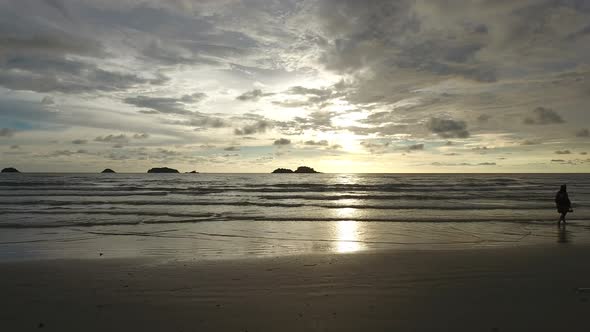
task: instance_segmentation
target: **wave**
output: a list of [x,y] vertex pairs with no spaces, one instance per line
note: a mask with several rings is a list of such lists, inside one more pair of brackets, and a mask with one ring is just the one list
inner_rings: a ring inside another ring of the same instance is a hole
[[[0,222],[0,229],[68,228],[75,227],[127,226],[162,224],[187,224],[207,222],[228,221],[247,221],[286,222],[348,222],[352,221],[359,222],[405,223],[507,223],[524,224],[547,225],[554,225],[555,219],[549,219],[530,217],[506,217],[502,218],[476,217],[437,218],[427,217],[397,218],[333,218],[269,217],[252,217],[226,216],[228,217],[202,218],[192,218],[169,220],[139,220],[120,221],[105,220],[58,222],[36,222],[32,223],[22,222],[18,223],[12,222]],[[589,228],[588,224],[589,218],[570,218],[568,221],[568,227],[580,227]]]
[[[249,206],[272,208],[274,207],[283,208],[294,208],[311,207],[331,209],[341,209],[346,208],[368,210],[372,209],[387,210],[548,210],[550,207],[546,204],[511,205],[507,204],[498,204],[494,205],[480,201],[469,203],[464,201],[460,202],[450,202],[444,205],[434,205],[430,204],[418,205],[403,205],[389,204],[385,205],[365,204],[328,204],[306,203],[282,203],[278,202],[226,201],[152,201],[97,201],[89,200],[68,202],[48,200],[37,200],[33,201],[24,201],[12,202],[0,201],[0,205],[19,206],[50,206],[54,207],[106,205],[111,206],[230,206],[240,207]],[[7,213],[6,211],[0,211],[0,214]],[[579,205],[573,207],[579,207]]]

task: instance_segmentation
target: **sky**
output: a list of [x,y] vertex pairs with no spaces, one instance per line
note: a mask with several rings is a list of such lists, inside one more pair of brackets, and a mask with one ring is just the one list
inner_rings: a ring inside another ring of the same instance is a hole
[[323,172],[590,172],[590,0],[396,0],[18,0],[0,0],[0,168],[12,166],[29,172],[97,172],[108,167],[120,172],[144,172],[151,167],[168,166],[184,171],[217,172],[269,172],[278,167],[293,168],[304,164]]

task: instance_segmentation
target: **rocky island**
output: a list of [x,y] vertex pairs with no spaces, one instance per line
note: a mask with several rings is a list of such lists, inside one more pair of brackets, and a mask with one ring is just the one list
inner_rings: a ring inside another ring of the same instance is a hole
[[300,166],[294,171],[290,170],[292,169],[280,168],[276,169],[271,173],[276,174],[282,174],[299,173],[310,174],[317,173],[321,173],[316,171],[313,168],[305,166]]
[[16,168],[10,167],[8,168],[6,168],[2,169],[1,173],[20,173]]
[[116,173],[115,171],[109,168],[105,169],[100,173]]
[[156,168],[152,168],[146,173],[179,173],[179,171],[178,170],[166,167],[158,167]]
[[185,173],[190,174],[198,174],[200,173],[194,170],[193,171],[187,172]]
[[290,169],[280,168],[276,169],[271,173],[278,174],[283,174],[292,173],[294,172]]

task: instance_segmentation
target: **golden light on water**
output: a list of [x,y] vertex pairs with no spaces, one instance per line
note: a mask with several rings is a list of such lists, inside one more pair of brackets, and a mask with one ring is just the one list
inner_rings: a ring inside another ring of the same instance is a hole
[[356,221],[350,220],[344,221],[338,221],[336,226],[337,234],[337,239],[336,252],[341,253],[348,253],[358,251],[362,249],[362,245],[358,242],[358,226]]
[[[358,223],[353,220],[341,220],[335,224],[336,229],[335,233],[337,240],[335,251],[339,253],[348,253],[358,251],[363,248],[359,242],[358,231]],[[353,208],[340,208],[334,211],[339,218],[353,218],[357,213],[357,209]]]

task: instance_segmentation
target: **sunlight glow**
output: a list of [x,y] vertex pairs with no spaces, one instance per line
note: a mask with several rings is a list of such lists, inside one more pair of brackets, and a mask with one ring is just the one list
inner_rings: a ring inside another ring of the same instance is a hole
[[361,245],[358,241],[357,226],[357,222],[352,220],[347,220],[345,221],[339,221],[336,226],[337,230],[337,235],[338,241],[335,250],[339,253],[347,253],[354,252],[358,251],[362,249]]

